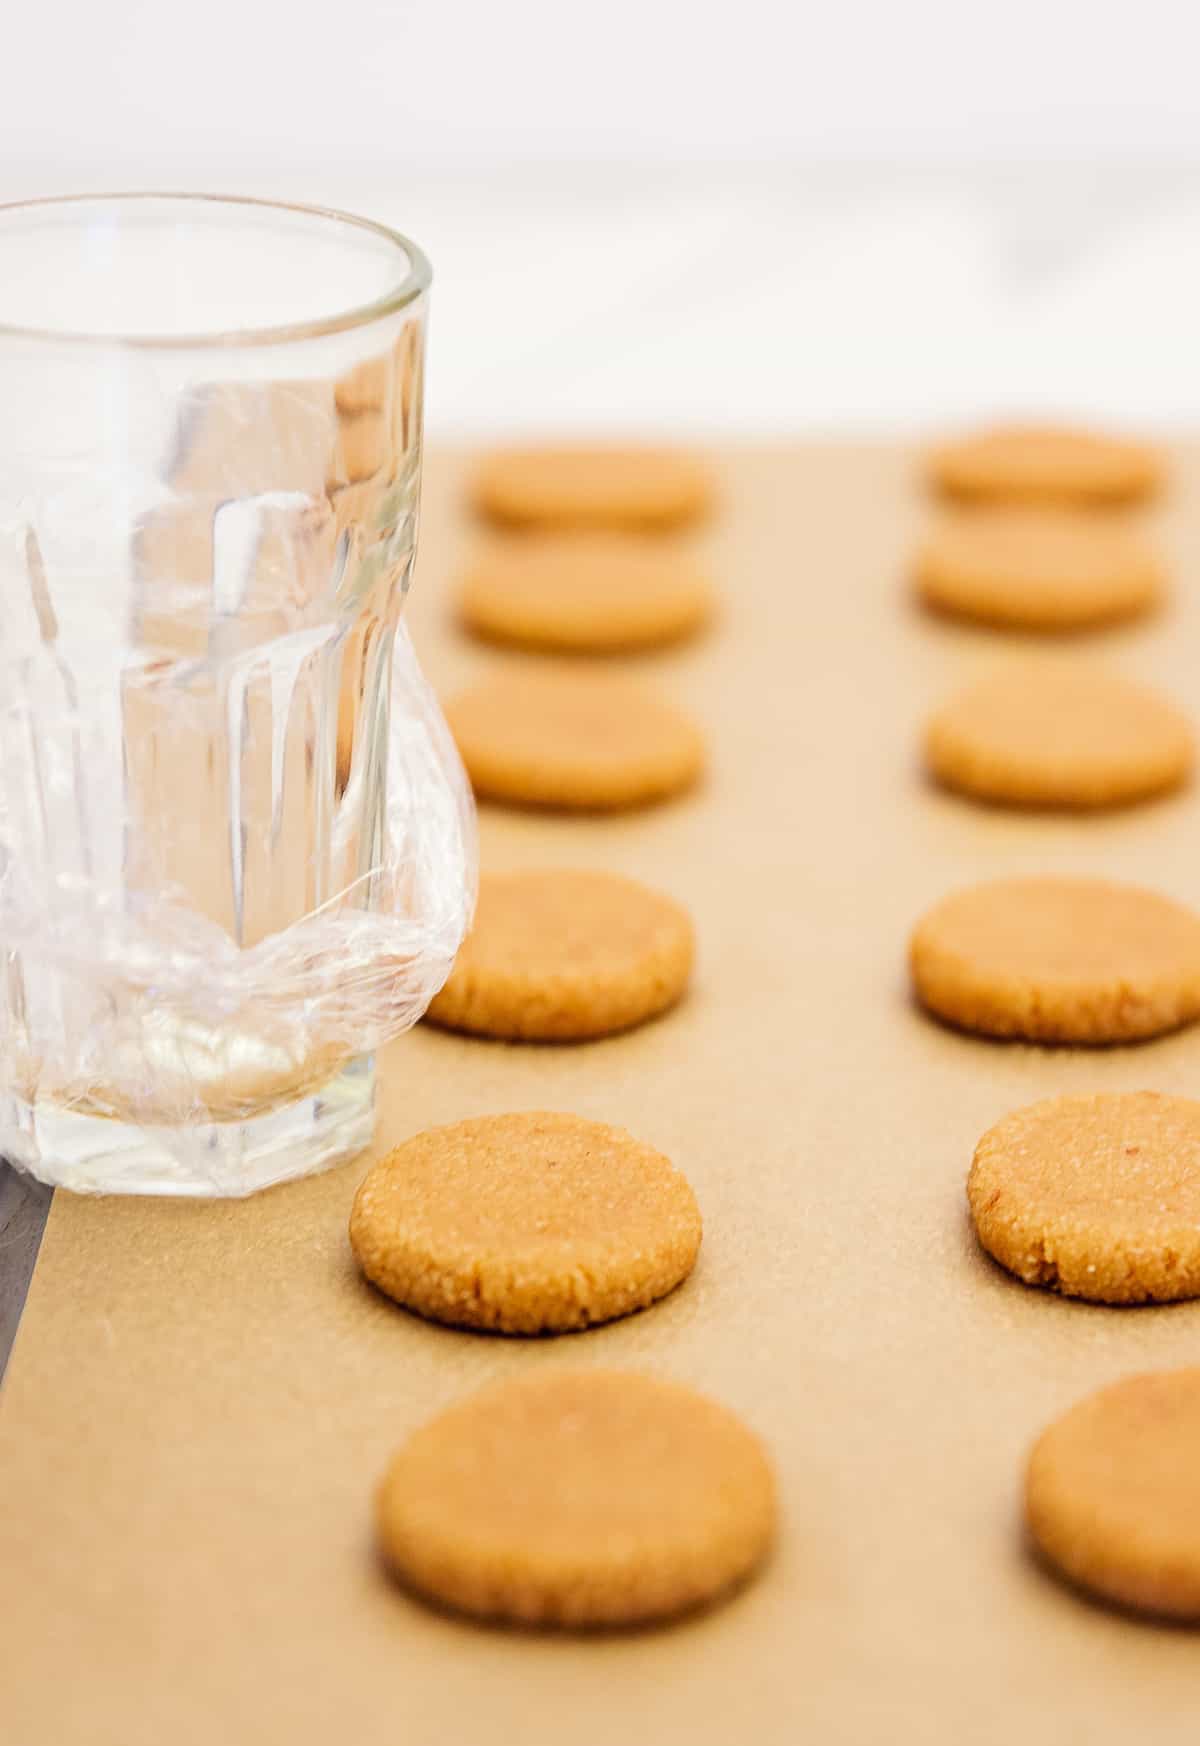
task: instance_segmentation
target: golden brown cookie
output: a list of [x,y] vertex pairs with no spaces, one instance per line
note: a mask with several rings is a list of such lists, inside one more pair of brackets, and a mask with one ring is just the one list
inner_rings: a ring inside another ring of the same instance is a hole
[[929,457],[929,477],[935,488],[952,497],[974,501],[1030,502],[1090,506],[1126,503],[1148,497],[1160,488],[1164,472],[1160,453],[1145,444],[1075,428],[1030,424],[1000,425],[941,445]]
[[508,449],[490,454],[479,466],[473,487],[476,509],[495,522],[518,527],[659,529],[691,523],[707,513],[713,501],[713,482],[708,468],[694,453],[672,448],[592,444],[566,444]]
[[701,1241],[701,1217],[688,1181],[664,1156],[620,1129],[572,1115],[537,1112],[474,1119],[420,1133],[375,1163],[358,1190],[350,1222],[350,1241],[365,1276],[388,1296],[424,1317],[453,1325],[522,1335],[580,1329],[640,1310],[672,1291],[692,1271]]
[[1052,1042],[1105,1043],[1142,1039],[1175,1029],[1200,1016],[1200,919],[1187,908],[1150,890],[1095,878],[1036,877],[999,880],[960,890],[938,903],[917,926],[910,943],[910,966],[916,993],[928,1010],[954,1025],[990,1036]]
[[1066,1295],[1111,1304],[1176,1301],[1200,1295],[1200,1102],[1151,1092],[1062,1096],[1039,1102],[1008,1115],[980,1139],[968,1179],[968,1201],[980,1243],[999,1263],[1028,1284],[1050,1286]]
[[1095,809],[1120,806],[1158,795],[1180,786],[1189,776],[1194,755],[1193,734],[1185,716],[1158,693],[1104,668],[1071,659],[1043,657],[1008,664],[965,688],[931,718],[924,736],[925,760],[932,774],[947,788],[993,803],[1033,807]]
[[522,1623],[578,1627],[626,1625],[665,1618],[712,1601],[742,1582],[762,1561],[774,1533],[776,1509],[773,1473],[760,1440],[728,1410],[687,1388],[634,1373],[591,1369],[530,1374],[485,1389],[444,1412],[409,1438],[386,1472],[377,1499],[378,1532],[386,1559],[402,1581],[421,1594],[470,1614]]
[[1158,604],[1166,587],[1162,567],[1154,553],[1134,534],[1093,518],[1048,509],[981,510],[947,519],[928,536],[915,558],[915,585],[927,606],[943,613],[1001,627],[1048,632],[1067,632],[1106,624],[1140,615]]
[[1181,1620],[1200,1621],[1200,1367],[1131,1376],[1083,1399],[1044,1431],[1030,1454],[1025,1483],[1026,1517],[1034,1541],[1048,1562],[1077,1585],[1121,1606]]
[[570,1041],[600,1037],[634,1026],[674,1006],[686,989],[694,959],[694,933],[688,913],[674,901],[630,879],[606,873],[548,870],[482,876],[474,923],[445,986],[432,1002],[426,1017],[445,1028],[509,1040]]
[[686,554],[621,535],[588,533],[499,542],[476,558],[463,577],[458,604],[463,623],[476,634],[493,641],[532,649],[584,653],[607,653],[662,646],[692,635],[709,619],[712,603],[712,588],[702,568]]
[[494,672],[448,703],[445,713],[477,796],[512,804],[572,810],[619,810],[661,801],[694,785],[704,764],[704,743],[698,730],[683,713],[618,674],[532,662]]

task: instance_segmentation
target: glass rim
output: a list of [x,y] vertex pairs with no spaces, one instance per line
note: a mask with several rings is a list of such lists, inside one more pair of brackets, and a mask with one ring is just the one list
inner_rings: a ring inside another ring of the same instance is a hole
[[76,329],[41,328],[0,321],[0,338],[92,346],[166,350],[275,345],[328,336],[366,326],[410,306],[429,288],[432,280],[432,268],[422,249],[403,233],[377,221],[333,207],[252,196],[203,192],[143,189],[48,196],[0,203],[0,227],[9,215],[56,207],[133,204],[142,201],[187,202],[203,205],[257,209],[262,212],[289,213],[373,234],[393,246],[406,262],[406,270],[397,284],[379,297],[332,314],[299,322],[164,335],[139,333],[99,333]]

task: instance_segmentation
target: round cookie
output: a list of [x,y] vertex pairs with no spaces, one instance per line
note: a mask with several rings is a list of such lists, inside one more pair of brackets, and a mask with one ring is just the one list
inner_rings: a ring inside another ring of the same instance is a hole
[[1136,536],[1094,518],[1046,509],[980,510],[946,520],[928,536],[915,558],[915,586],[926,605],[942,613],[1000,627],[1046,632],[1067,632],[1117,622],[1146,612],[1159,603],[1166,585],[1160,561]]
[[1190,774],[1195,746],[1187,718],[1156,692],[1102,668],[1072,660],[1042,657],[1009,664],[964,689],[930,719],[924,737],[925,760],[932,774],[946,787],[992,803],[1034,807],[1095,809],[1120,806],[1159,795],[1181,785]]
[[1025,1477],[1025,1512],[1030,1534],[1046,1560],[1075,1584],[1121,1606],[1186,1621],[1200,1620],[1200,1367],[1132,1376],[1083,1399],[1045,1430],[1033,1448]]
[[709,512],[714,495],[709,469],[693,453],[669,448],[583,444],[567,444],[499,450],[482,461],[474,481],[474,503],[481,513],[495,522],[516,527],[661,529],[691,523]]
[[1148,1092],[1060,1096],[1015,1111],[992,1128],[978,1143],[968,1180],[968,1199],[979,1242],[1000,1264],[1028,1284],[1053,1287],[1065,1295],[1110,1304],[1177,1301],[1200,1295],[1200,1101]]
[[1053,503],[1080,506],[1100,506],[1125,503],[1149,497],[1161,487],[1163,471],[1160,455],[1146,444],[1073,428],[1030,424],[999,425],[942,445],[929,458],[929,478],[936,489],[951,497],[973,501]]
[[620,810],[663,800],[694,785],[704,764],[704,743],[698,730],[684,714],[635,684],[611,673],[538,664],[496,671],[449,702],[445,713],[477,796],[518,805],[573,810]]
[[461,948],[449,978],[428,1009],[427,1019],[449,1029],[509,1040],[574,1041],[605,1036],[648,1020],[676,1004],[686,989],[694,958],[694,933],[689,916],[677,903],[628,878],[605,873],[546,870],[482,876],[473,928]]
[[424,1317],[457,1326],[525,1335],[582,1329],[644,1308],[673,1290],[692,1271],[701,1241],[701,1219],[691,1187],[665,1157],[622,1130],[570,1115],[537,1112],[469,1120],[420,1133],[375,1163],[358,1190],[350,1221],[350,1241],[365,1276],[388,1296]]
[[713,591],[703,570],[685,554],[619,535],[588,533],[506,541],[481,554],[465,572],[459,596],[460,616],[469,630],[491,641],[538,650],[584,653],[608,653],[663,646],[693,635],[710,617]]
[[589,1369],[535,1374],[493,1385],[444,1412],[410,1437],[391,1463],[377,1495],[377,1523],[384,1555],[396,1575],[416,1592],[469,1614],[529,1624],[583,1627],[627,1625],[665,1618],[714,1600],[744,1580],[764,1558],[775,1530],[774,1476],[760,1441],[733,1413],[689,1389],[634,1373]]
[[1200,918],[1185,907],[1149,890],[1094,878],[1033,877],[1001,880],[969,887],[944,898],[920,921],[910,941],[910,967],[916,995],[933,1014],[959,1027],[994,1037],[1092,1044],[1139,1040],[1175,1029],[1200,1016]]

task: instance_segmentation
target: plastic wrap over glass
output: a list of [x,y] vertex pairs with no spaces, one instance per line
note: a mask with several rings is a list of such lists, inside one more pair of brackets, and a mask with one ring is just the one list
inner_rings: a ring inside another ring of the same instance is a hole
[[[400,620],[415,553],[420,467],[424,284],[394,293],[397,239],[315,214],[222,203],[116,201],[23,209],[47,215],[54,245],[131,274],[148,321],[170,296],[230,310],[209,339],[177,311],[167,332],[136,340],[0,330],[0,1043],[0,1153],[44,1180],[79,1190],[240,1195],[361,1150],[374,1132],[374,1051],[415,1023],[446,976],[471,916],[475,873],[473,804],[456,753]],[[232,330],[247,272],[265,309],[273,288],[296,319],[266,334]],[[314,319],[340,295],[369,307],[339,322]],[[0,212],[0,282],[6,269],[5,215]],[[70,223],[90,205],[83,245]],[[321,284],[292,285],[305,264]]]

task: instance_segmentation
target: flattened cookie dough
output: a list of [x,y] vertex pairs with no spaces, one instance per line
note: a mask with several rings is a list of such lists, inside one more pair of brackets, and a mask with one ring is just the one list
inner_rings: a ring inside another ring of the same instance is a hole
[[998,425],[941,445],[929,457],[929,476],[934,487],[949,496],[972,501],[1055,503],[1087,507],[1127,503],[1152,496],[1161,486],[1164,468],[1160,454],[1146,444],[1077,428],[1030,424]]
[[1135,534],[1085,516],[1047,509],[981,510],[949,518],[931,532],[917,553],[914,585],[925,604],[938,612],[1000,627],[1045,632],[1071,632],[1129,619],[1155,608],[1165,592],[1164,571],[1158,558]]
[[1150,890],[1095,878],[1032,878],[1004,879],[967,888],[942,899],[919,923],[910,941],[910,968],[917,997],[933,1014],[957,1026],[993,1037],[1092,1044],[1140,1040],[1175,1029],[1200,1016],[1200,918],[1183,906]]
[[396,1575],[414,1591],[469,1614],[529,1624],[578,1627],[632,1625],[672,1616],[723,1596],[761,1564],[774,1534],[776,1511],[774,1476],[761,1442],[733,1413],[689,1389],[634,1373],[591,1369],[542,1372],[492,1386],[444,1412],[409,1438],[389,1467],[376,1500],[378,1529],[384,1554]]
[[663,800],[694,785],[704,766],[704,743],[697,727],[680,711],[639,686],[613,674],[531,662],[493,673],[449,702],[445,714],[478,797],[526,806],[576,810],[620,810]]
[[499,450],[482,461],[473,486],[476,509],[496,523],[518,527],[659,529],[684,525],[700,519],[711,508],[714,492],[710,469],[695,455],[685,450],[657,447],[584,444],[565,444]]
[[1200,1620],[1200,1367],[1131,1376],[1082,1400],[1051,1425],[1035,1444],[1026,1470],[1025,1515],[1033,1540],[1047,1561],[1078,1586],[1120,1606],[1184,1621]]
[[980,1244],[1004,1267],[1030,1285],[1050,1286],[1069,1296],[1110,1304],[1178,1301],[1200,1295],[1200,1102],[1151,1092],[1059,1096],[1013,1112],[979,1141],[968,1180],[968,1200]]
[[606,1036],[653,1018],[678,1002],[687,987],[694,958],[694,933],[688,913],[674,901],[634,881],[607,873],[546,870],[482,876],[474,926],[459,953],[449,979],[429,1007],[428,1020],[450,1029],[507,1040],[574,1041]]
[[964,689],[930,719],[924,737],[924,756],[931,773],[947,788],[998,805],[1087,809],[1117,807],[1163,794],[1185,783],[1193,765],[1194,741],[1188,719],[1160,694],[1107,669],[1072,659],[1045,657],[1009,663]]
[[685,553],[615,534],[587,533],[503,541],[480,554],[464,573],[459,598],[460,615],[467,628],[488,640],[529,649],[585,653],[607,653],[664,646],[695,634],[707,621],[712,611],[712,586],[700,565]]
[[366,1277],[388,1296],[422,1316],[451,1325],[525,1335],[583,1329],[642,1309],[675,1289],[692,1270],[701,1242],[701,1217],[689,1183],[664,1156],[620,1129],[571,1115],[538,1112],[470,1120],[420,1133],[375,1163],[358,1190],[350,1222],[351,1244]]

